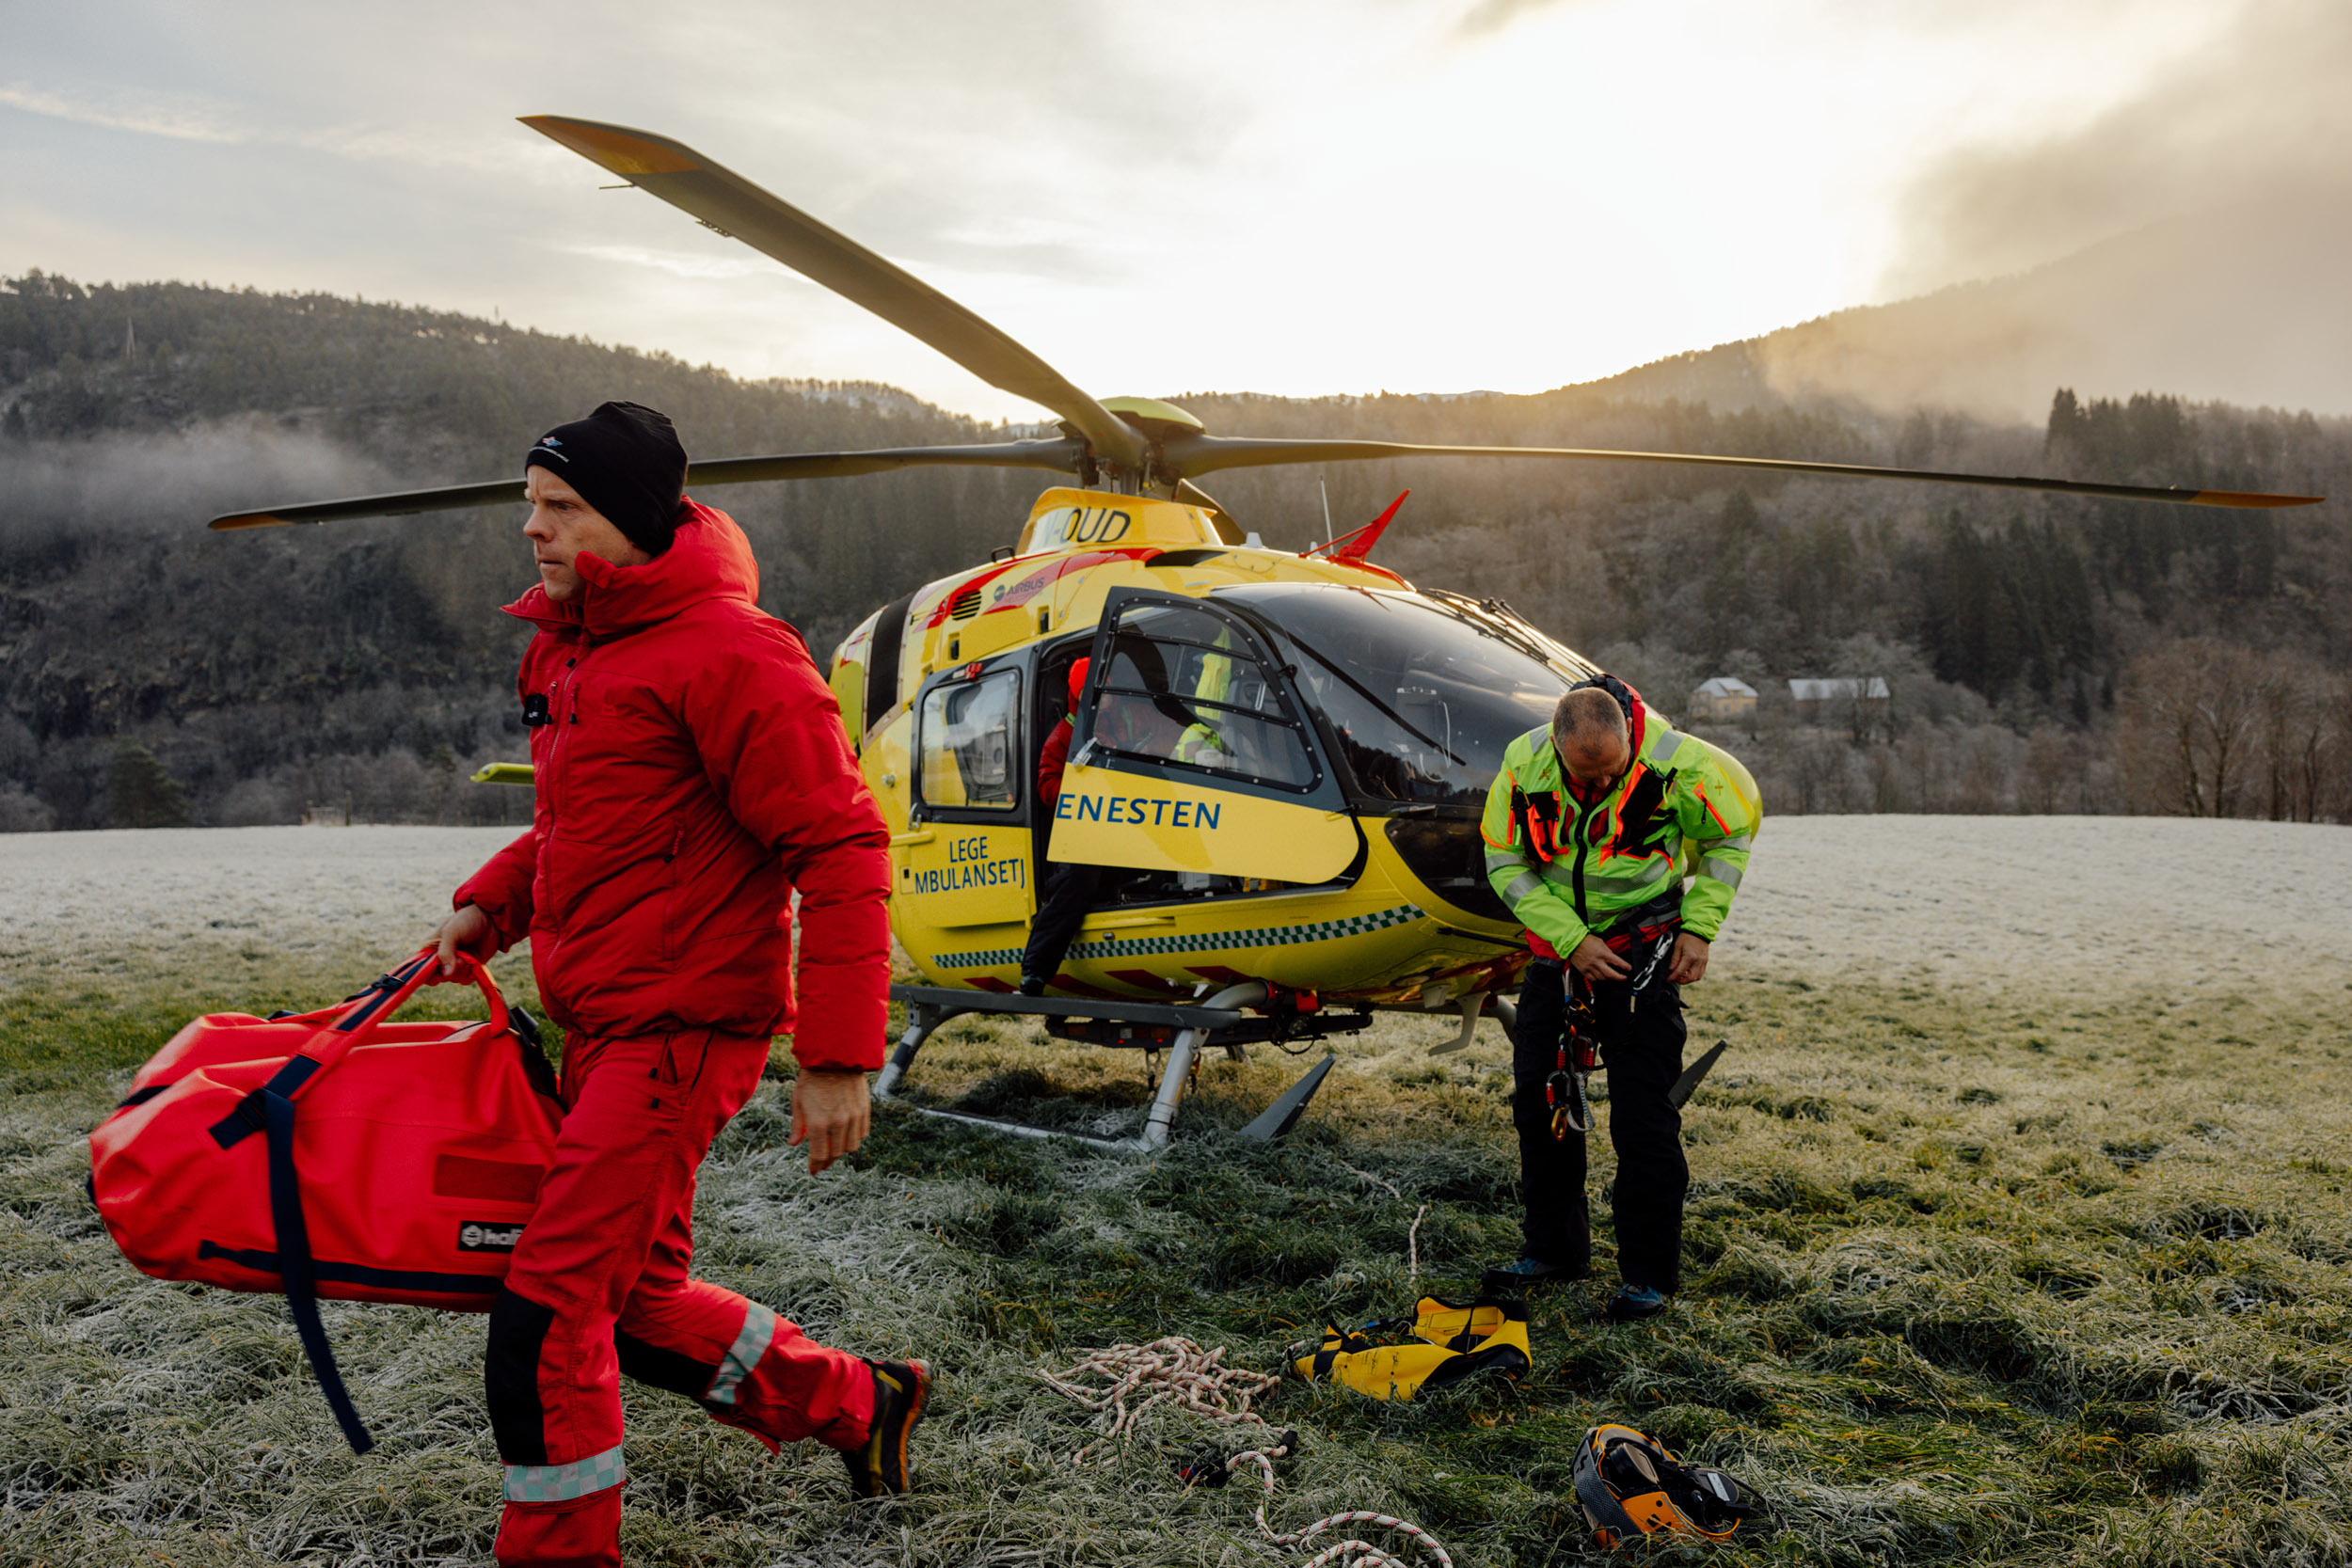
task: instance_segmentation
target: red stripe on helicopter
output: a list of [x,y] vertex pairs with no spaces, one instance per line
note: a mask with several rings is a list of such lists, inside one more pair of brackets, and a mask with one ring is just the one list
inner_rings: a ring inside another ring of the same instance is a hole
[[1108,990],[1073,979],[1066,972],[1057,974],[1052,983],[1054,987],[1086,997],[1101,1000],[1132,1000],[1120,993]]
[[969,977],[966,983],[975,989],[996,994],[1009,994],[1015,991],[1015,987],[1000,979],[991,976]]
[[1189,972],[1214,982],[1230,985],[1246,982],[1250,978],[1228,967],[1217,965],[1203,966],[1188,966]]
[[1107,972],[1109,977],[1120,982],[1159,995],[1181,996],[1187,994],[1185,989],[1143,969],[1126,969]]
[[927,630],[938,627],[949,619],[952,606],[966,593],[977,593],[979,589],[1014,568],[1010,562],[998,564],[967,581],[949,590],[934,608],[925,625]]
[[[1162,552],[1159,546],[1142,546],[1083,552],[1057,558],[1037,568],[1020,581],[1004,590],[995,601],[984,608],[990,610],[1019,608],[1065,574],[1119,560],[1144,560]],[[926,622],[926,629],[937,628],[950,618],[951,608],[958,598],[970,592],[975,594],[998,578],[1025,566],[1027,562],[1004,562],[961,584],[943,596]]]
[[1136,546],[1125,548],[1083,552],[1061,558],[1005,589],[996,601],[988,607],[990,610],[1015,609],[1025,605],[1049,585],[1069,573],[1122,559],[1141,561],[1162,552],[1155,546]]

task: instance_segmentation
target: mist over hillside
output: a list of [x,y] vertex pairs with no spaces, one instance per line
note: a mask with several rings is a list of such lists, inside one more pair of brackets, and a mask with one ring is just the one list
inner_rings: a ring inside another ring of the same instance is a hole
[[2242,0],[2209,45],[2182,55],[2121,101],[2040,135],[1961,144],[1916,170],[1897,204],[1898,248],[1880,283],[1883,305],[1844,310],[1753,339],[1668,358],[1594,385],[1617,395],[1706,401],[1722,409],[1790,399],[1840,403],[1899,416],[1922,405],[1996,422],[2040,421],[2058,386],[2089,401],[2162,390],[2186,400],[2352,415],[2352,293],[2343,281],[2352,243],[2352,9],[2336,0]]
[[1588,388],[1635,398],[1700,400],[1729,409],[1789,402],[1852,406],[1883,415],[1928,406],[2001,424],[2040,418],[2058,385],[2090,397],[2122,398],[2157,387],[2192,401],[2352,413],[2352,293],[2343,286],[2344,244],[2352,232],[2352,204],[2314,209],[2284,198],[2153,223],[2018,275],[1951,286],[1893,304],[1847,309],[1763,336],[1638,367]]
[[[493,510],[220,536],[199,527],[212,512],[304,498],[504,476],[535,433],[614,396],[663,407],[698,457],[994,438],[1004,434],[878,386],[740,381],[709,368],[411,307],[161,284],[87,289],[35,274],[0,290],[0,827],[87,827],[135,819],[277,822],[315,808],[388,820],[496,820],[515,796],[461,784],[472,764],[522,751],[510,684],[524,628],[496,610],[533,579],[516,517]],[[2215,809],[2307,816],[2352,815],[2352,717],[2338,688],[2352,647],[2352,537],[2345,500],[2278,515],[1630,466],[1421,461],[1226,473],[1209,486],[1246,526],[1290,548],[1322,534],[1322,480],[1342,530],[1414,490],[1379,558],[1419,583],[1502,598],[1647,688],[1671,713],[1704,676],[1885,675],[1897,695],[1885,710],[1807,722],[1770,698],[1746,746],[1780,809]],[[1542,395],[1321,399],[1178,393],[1214,432],[1756,454],[2344,495],[2352,486],[2352,421],[2150,395],[2074,398],[2043,387],[2032,421],[1780,390],[1750,344]],[[711,491],[759,550],[763,606],[798,625],[820,653],[873,607],[1009,542],[1044,476],[976,468]],[[2151,662],[2192,644],[2251,662],[2232,680],[2266,693],[2275,744],[2239,746],[2192,802],[2160,765]]]

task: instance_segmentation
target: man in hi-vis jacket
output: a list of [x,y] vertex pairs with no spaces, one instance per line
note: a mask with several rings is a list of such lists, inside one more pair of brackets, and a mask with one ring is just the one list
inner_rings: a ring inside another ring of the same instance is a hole
[[[534,824],[459,888],[440,934],[445,973],[459,947],[483,958],[529,937],[541,999],[565,1032],[561,1138],[491,1315],[485,1392],[505,1477],[499,1563],[616,1566],[624,1466],[619,1375],[681,1394],[770,1446],[811,1437],[842,1451],[857,1496],[906,1490],[906,1435],[922,1413],[930,1378],[922,1361],[874,1362],[817,1344],[771,1308],[690,1275],[694,1176],[715,1135],[759,1085],[774,1034],[793,1034],[792,1143],[806,1143],[812,1174],[857,1148],[869,1125],[866,1072],[882,1065],[888,977],[886,830],[848,752],[837,706],[796,630],[758,610],[755,560],[734,521],[682,496],[687,458],[666,417],[631,404],[610,404],[543,436],[526,455],[531,539],[542,580],[508,610],[535,627],[517,681],[535,771]],[[798,890],[801,926],[797,1005],[790,902]]]
[[1607,1078],[1610,1135],[1618,1159],[1613,1201],[1621,1286],[1608,1307],[1613,1319],[1658,1314],[1679,1284],[1681,1216],[1690,1175],[1679,1141],[1680,1114],[1668,1094],[1680,1075],[1686,1033],[1678,989],[1704,976],[1709,951],[1744,872],[1762,812],[1754,779],[1728,752],[1669,727],[1625,684],[1604,674],[1564,693],[1550,724],[1512,741],[1486,800],[1482,827],[1488,881],[1527,929],[1534,955],[1518,1006],[1513,1110],[1522,1164],[1524,1256],[1487,1276],[1498,1287],[1583,1276],[1590,1254],[1583,1136],[1562,1113],[1562,1055],[1571,997],[1586,1000]]

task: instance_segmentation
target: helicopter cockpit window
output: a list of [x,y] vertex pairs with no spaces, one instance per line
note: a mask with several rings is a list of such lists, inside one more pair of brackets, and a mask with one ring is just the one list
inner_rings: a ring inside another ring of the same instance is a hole
[[1511,739],[1546,722],[1570,681],[1533,656],[1421,601],[1404,595],[1335,585],[1298,584],[1227,589],[1218,598],[1238,603],[1275,627],[1295,665],[1299,693],[1327,722],[1359,798],[1468,807],[1481,804]]
[[1224,621],[1187,607],[1150,604],[1120,613],[1090,732],[1096,745],[1131,757],[1229,776],[1273,787],[1304,790],[1316,784],[1316,769],[1299,721],[1288,708],[1266,671]]
[[1008,666],[972,680],[954,681],[932,688],[922,699],[917,738],[919,795],[925,804],[941,808],[1008,810],[1019,804],[1020,791],[1015,766],[1020,679],[1019,671]]

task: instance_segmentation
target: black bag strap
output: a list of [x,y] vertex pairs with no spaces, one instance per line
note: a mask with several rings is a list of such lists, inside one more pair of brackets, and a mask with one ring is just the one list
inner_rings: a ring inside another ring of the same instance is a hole
[[318,1312],[315,1276],[294,1153],[294,1108],[293,1101],[272,1088],[262,1092],[265,1124],[270,1200],[278,1270],[293,1320],[310,1368],[338,1423],[356,1455],[367,1453],[375,1444],[350,1401]]

